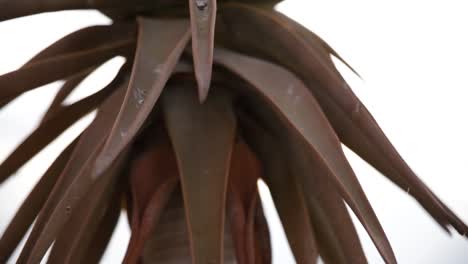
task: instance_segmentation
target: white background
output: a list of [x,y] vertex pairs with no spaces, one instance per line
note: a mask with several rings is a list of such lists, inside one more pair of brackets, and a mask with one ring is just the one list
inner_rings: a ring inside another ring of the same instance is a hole
[[[463,0],[430,1],[414,0],[373,1],[367,0],[340,1],[336,0],[289,0],[279,5],[278,9],[317,33],[333,46],[364,78],[362,82],[339,64],[339,68],[351,84],[353,89],[373,114],[385,132],[409,164],[437,195],[464,220],[468,223],[468,158],[467,151],[468,121],[468,8]],[[468,263],[468,241],[455,234],[451,237],[447,236],[413,200],[353,154],[345,150],[388,236],[400,263]],[[25,18],[0,23],[0,74],[14,70],[42,48],[65,34],[87,25],[110,23],[96,12],[65,12]],[[8,154],[35,126],[41,114],[58,88],[58,83],[28,93],[0,112],[0,160],[4,159]],[[48,148],[0,188],[0,232],[2,232],[17,207],[65,142],[69,141],[90,119],[88,118],[76,127],[65,133],[56,144]],[[267,195],[265,205],[272,229],[274,256],[275,263],[294,263]],[[121,221],[116,235],[111,244],[112,252],[106,255],[103,263],[116,263],[121,259],[129,233],[125,222]],[[98,87],[109,79],[108,73],[122,62],[119,58],[111,62],[95,76],[87,80],[82,93],[72,95],[71,102],[91,91],[85,87]],[[383,263],[360,225],[359,230],[370,263]]]

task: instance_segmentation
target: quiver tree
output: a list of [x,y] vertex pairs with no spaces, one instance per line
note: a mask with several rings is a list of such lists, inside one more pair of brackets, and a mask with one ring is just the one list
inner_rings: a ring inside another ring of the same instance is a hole
[[[261,178],[270,189],[293,253],[298,263],[315,263],[319,256],[327,263],[366,263],[365,257],[346,205],[355,213],[387,263],[395,263],[396,259],[384,232],[341,148],[343,143],[419,202],[442,228],[452,227],[463,235],[468,229],[421,181],[401,158],[365,107],[354,94],[334,66],[331,57],[342,58],[319,37],[272,8],[277,1],[205,0],[95,0],[20,0],[0,2],[0,19],[5,20],[38,13],[74,9],[98,9],[113,19],[111,25],[84,28],[66,36],[46,48],[17,70],[0,76],[0,105],[4,106],[25,92],[58,80],[65,81],[37,128],[11,154],[0,166],[0,183],[4,181],[77,120],[94,110],[98,112],[94,120],[53,162],[21,206],[0,239],[0,262],[7,261],[31,225],[32,229],[17,263],[39,263],[52,244],[48,263],[98,263],[115,227],[120,210],[127,210],[132,233],[124,261],[128,263],[267,263],[271,262],[269,233],[258,194],[257,181]],[[106,87],[72,104],[63,104],[64,100],[80,82],[104,63],[118,55],[127,60]]]

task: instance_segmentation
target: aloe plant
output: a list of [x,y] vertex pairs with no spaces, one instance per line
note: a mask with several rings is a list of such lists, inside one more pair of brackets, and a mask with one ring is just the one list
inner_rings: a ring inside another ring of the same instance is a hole
[[[269,232],[257,190],[257,181],[262,178],[270,189],[294,256],[298,263],[315,263],[319,256],[327,263],[367,263],[346,205],[351,208],[370,236],[386,263],[396,263],[396,258],[381,226],[342,150],[343,143],[418,201],[440,226],[447,230],[449,226],[466,235],[468,227],[428,189],[401,158],[366,108],[350,89],[333,64],[332,57],[341,58],[332,48],[316,35],[272,8],[279,1],[203,0],[180,1],[176,0],[94,0],[20,0],[0,2],[0,21],[45,12],[75,9],[93,9],[101,11],[113,20],[112,25],[87,27],[65,36],[42,51],[17,70],[0,76],[0,107],[26,92],[59,79],[64,82],[38,127],[13,152],[0,166],[0,184],[4,181],[77,120],[96,109],[97,117],[59,156],[44,174],[21,206],[0,239],[0,261],[7,261],[31,225],[32,229],[17,263],[39,263],[52,244],[48,263],[98,263],[112,234],[121,210],[127,210],[132,231],[124,263],[271,263]],[[93,94],[69,105],[64,104],[64,99],[95,69],[117,55],[127,59],[110,84]]]

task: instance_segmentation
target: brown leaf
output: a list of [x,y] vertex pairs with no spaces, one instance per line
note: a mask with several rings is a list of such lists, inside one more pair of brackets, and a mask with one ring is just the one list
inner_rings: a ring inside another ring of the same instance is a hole
[[170,86],[163,95],[162,106],[168,132],[177,158],[181,181],[191,243],[192,263],[221,263],[223,258],[223,237],[226,193],[230,160],[236,129],[236,121],[229,101],[226,94],[213,92],[204,104],[199,104],[195,91],[192,86]]
[[167,140],[167,136],[156,133],[149,133],[154,137],[160,137],[157,143],[151,146],[136,157],[131,164],[130,179],[132,199],[132,211],[131,228],[132,232],[131,237],[123,263],[138,263],[139,259],[142,255],[145,243],[154,233],[154,229],[179,180],[176,160],[172,148]]
[[309,155],[309,152],[299,139],[293,139],[287,144],[289,161],[295,178],[300,180],[304,195],[309,206],[311,221],[314,227],[321,256],[329,263],[367,263],[359,238],[353,223],[342,198],[332,179],[330,172],[325,169],[320,163]]
[[302,193],[294,177],[292,177],[285,158],[282,153],[286,153],[278,142],[269,132],[257,125],[246,113],[241,113],[240,118],[241,125],[245,130],[244,134],[247,140],[256,152],[262,163],[264,171],[264,179],[271,191],[271,194],[278,212],[292,251],[297,263],[316,263],[319,254],[314,232],[310,223],[308,210]]
[[[259,162],[246,144],[240,140],[234,145],[231,161],[229,176],[227,205],[228,215],[230,220],[233,239],[238,263],[242,264],[247,263],[255,263],[255,245],[253,244],[255,236],[253,232],[253,222],[255,214],[251,211],[255,209],[253,207],[258,199],[257,182],[261,177],[261,170]],[[246,224],[250,219],[250,230]]]
[[76,51],[46,58],[29,63],[17,70],[0,76],[0,87],[3,87],[0,91],[0,102],[6,102],[19,95],[25,92],[46,84],[71,76],[78,72],[95,66],[115,56],[125,54],[131,52],[133,48],[134,42],[133,38],[124,37],[118,40],[99,47]]
[[[236,4],[232,4],[223,9],[222,19],[227,24],[226,28],[232,32],[230,41],[224,41],[228,44],[249,53],[266,58],[272,59],[277,63],[291,70],[304,80],[317,99],[341,140],[354,151],[404,190],[409,191],[444,229],[448,230],[445,226],[450,224],[461,234],[468,233],[468,227],[433,194],[411,170],[399,155],[379,127],[374,119],[337,72],[328,66],[326,61],[321,58],[320,51],[310,43],[310,35],[307,39],[295,29],[287,26],[284,21],[271,13]],[[242,36],[237,36],[235,32],[242,32]],[[264,39],[268,39],[268,45],[265,45]]]
[[75,140],[64,150],[62,152],[50,166],[23,202],[17,211],[2,235],[0,241],[0,262],[6,263],[9,258],[24,236],[29,228],[33,223],[37,215],[44,204],[49,194],[66,164],[75,145],[77,140]]
[[125,161],[121,160],[113,164],[112,168],[108,172],[110,181],[99,181],[94,184],[83,198],[78,204],[76,210],[73,211],[69,221],[64,226],[56,238],[47,262],[49,264],[63,264],[61,263],[76,264],[83,263],[83,259],[88,250],[88,246],[94,244],[92,240],[94,233],[98,231],[99,223],[102,222],[107,211],[112,209],[114,203],[120,205],[119,199],[121,194],[121,189],[118,183],[118,176],[122,175],[120,171],[124,162]]
[[[291,19],[285,15],[279,12],[271,11],[270,15],[278,19],[281,19],[284,23],[284,27],[288,27],[290,30],[294,30],[296,32],[308,43],[310,47],[318,50],[318,54],[324,55],[325,59],[328,59],[331,65],[334,67],[334,65],[330,55],[334,56],[350,69],[356,75],[361,78],[360,74],[345,60],[341,56],[338,52],[333,49],[332,47],[316,34],[312,32],[308,29],[297,22]],[[339,73],[337,70],[336,72],[338,75]]]
[[217,0],[187,0],[189,1],[192,38],[192,45],[194,66],[198,87],[199,99],[203,102],[207,97],[211,81],[214,42],[215,24],[216,20],[217,4]]
[[[83,133],[74,151],[70,160],[53,190],[47,202],[41,211],[19,259],[19,263],[36,263],[40,261],[58,233],[74,211],[77,204],[96,182],[105,182],[103,184],[110,182],[116,174],[110,173],[106,173],[106,177],[99,181],[93,179],[90,173],[96,157],[110,131],[114,119],[118,111],[118,107],[121,103],[123,99],[125,90],[122,87],[114,92],[103,104],[99,110],[96,118],[91,124]],[[126,87],[127,82],[124,82],[121,86]]]
[[[94,177],[98,177],[112,162],[119,154],[135,137],[146,119],[151,112],[162,91],[174,69],[190,37],[189,23],[185,20],[164,20],[141,18],[138,20],[140,29],[138,38],[136,55],[129,86],[126,91],[125,100],[121,106],[119,114],[114,122],[113,127],[103,149],[96,162],[96,166],[93,171]],[[151,54],[150,58],[147,57]]]
[[341,148],[339,140],[315,99],[302,82],[289,72],[277,66],[261,60],[248,57],[225,50],[217,49],[214,56],[215,63],[219,63],[235,73],[252,85],[251,88],[268,103],[293,134],[300,138],[301,144],[308,146],[308,154],[318,161],[333,179],[343,197],[353,210],[370,235],[385,261],[389,263],[396,263],[394,254],[382,228],[365,195],[357,179],[347,161]]
[[59,89],[52,102],[43,117],[42,122],[48,119],[58,111],[63,108],[62,103],[71,92],[88,76],[93,72],[94,68],[91,70],[88,69],[74,75],[66,80]]
[[92,264],[96,264],[100,263],[100,261],[107,247],[117,225],[119,219],[120,213],[120,204],[118,201],[111,204],[106,213],[101,221],[97,230],[94,234],[92,240],[93,243],[89,243],[87,251],[83,258],[81,263]]
[[124,67],[117,76],[107,87],[79,101],[68,106],[63,107],[60,111],[47,120],[43,122],[0,164],[0,183],[4,182],[11,175],[16,171],[68,128],[82,117],[89,113],[105,100],[107,96],[115,90],[121,83],[125,73]]
[[151,1],[143,0],[121,1],[109,0],[98,0],[94,1],[84,0],[18,0],[12,1],[8,0],[0,2],[0,21],[36,14],[47,12],[78,9],[113,9],[117,8],[136,9],[141,9],[145,7],[150,8],[155,4]]

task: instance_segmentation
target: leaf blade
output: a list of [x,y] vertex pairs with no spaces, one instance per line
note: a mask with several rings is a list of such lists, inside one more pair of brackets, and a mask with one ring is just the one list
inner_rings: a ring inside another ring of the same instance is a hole
[[389,263],[395,263],[396,259],[386,236],[362,189],[344,155],[339,140],[315,99],[302,82],[289,72],[275,65],[226,50],[217,49],[214,56],[215,62],[220,64],[232,71],[251,84],[250,88],[255,89],[256,93],[263,97],[297,137],[301,138],[301,143],[309,146],[308,154],[318,160],[325,170],[329,171],[342,195],[361,221],[371,237],[382,256]]
[[[93,173],[97,178],[101,172],[105,170],[122,149],[129,144],[137,133],[152,110],[183,51],[190,37],[189,23],[184,20],[161,20],[141,18],[139,22],[140,29],[137,52],[130,82],[126,96],[108,139],[103,148],[102,153],[98,156]],[[148,54],[153,54],[153,60],[147,60]],[[159,36],[154,34],[154,32],[160,32]]]
[[193,58],[196,78],[198,86],[199,99],[203,102],[207,97],[211,81],[214,41],[215,27],[217,7],[217,0],[188,0],[189,4],[192,35],[192,44]]
[[[211,95],[204,104],[200,105],[191,86],[170,86],[162,98],[163,112],[168,130],[176,155],[180,173],[188,227],[191,238],[191,250],[193,263],[221,263],[223,258],[223,240],[225,201],[229,167],[235,134],[236,122],[228,101],[225,95]],[[212,134],[206,134],[207,128]],[[208,231],[205,226],[211,226]]]

